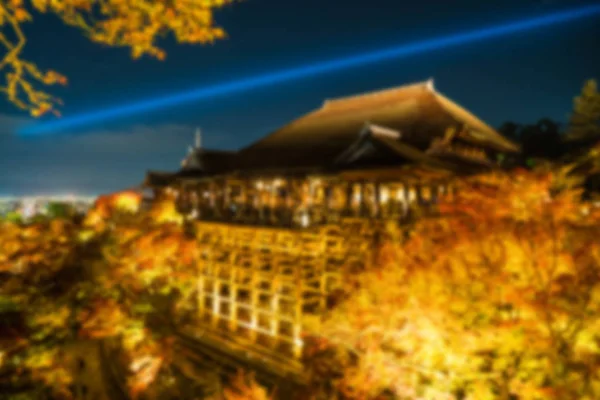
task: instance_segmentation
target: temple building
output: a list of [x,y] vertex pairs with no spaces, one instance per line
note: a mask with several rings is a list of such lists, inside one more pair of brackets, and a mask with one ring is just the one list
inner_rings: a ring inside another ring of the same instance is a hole
[[321,107],[291,122],[254,143],[236,152],[210,150],[202,148],[200,132],[196,136],[196,144],[189,151],[179,171],[173,173],[149,171],[143,184],[158,196],[169,194],[175,196],[179,210],[191,218],[238,223],[295,227],[306,227],[335,222],[344,217],[353,217],[402,220],[416,207],[426,208],[451,190],[456,179],[498,168],[497,160],[504,154],[519,152],[518,147],[475,116],[435,90],[433,80],[421,83],[325,101]]

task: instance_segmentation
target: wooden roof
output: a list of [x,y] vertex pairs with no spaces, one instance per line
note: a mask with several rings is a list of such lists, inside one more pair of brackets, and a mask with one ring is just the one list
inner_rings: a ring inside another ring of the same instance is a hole
[[195,148],[183,159],[181,172],[185,175],[190,175],[189,172],[194,171],[205,174],[217,174],[222,172],[231,170],[234,166],[234,162],[236,153],[231,151],[214,150],[199,148]]
[[253,144],[241,150],[236,157],[235,165],[236,169],[266,169],[286,167],[313,167],[329,165],[355,141],[366,123],[371,123],[399,132],[402,137],[401,141],[408,144],[421,151],[426,150],[434,137],[442,136],[450,126],[468,131],[471,140],[485,147],[508,152],[518,151],[518,147],[466,110],[435,91],[431,82],[426,82],[360,95],[326,101],[321,108],[303,116]]
[[152,187],[159,188],[167,186],[172,183],[175,173],[170,172],[156,171],[147,171],[145,179],[141,186],[148,187]]

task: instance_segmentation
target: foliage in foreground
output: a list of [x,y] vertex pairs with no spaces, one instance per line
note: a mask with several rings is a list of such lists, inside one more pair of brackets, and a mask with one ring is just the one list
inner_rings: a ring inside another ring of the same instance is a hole
[[552,175],[519,174],[515,176],[489,176],[463,183],[456,196],[441,205],[442,218],[418,222],[410,238],[402,248],[387,248],[379,267],[358,277],[360,289],[334,311],[320,334],[335,345],[342,346],[358,356],[356,363],[348,363],[336,386],[350,399],[376,398],[386,392],[403,399],[597,399],[600,395],[600,210],[581,203],[579,190],[568,189],[555,193]]
[[[147,215],[131,214],[139,205],[139,198],[130,193],[100,199],[81,226],[68,219],[42,220],[23,225],[6,221],[0,224],[0,313],[5,321],[0,326],[1,351],[0,356],[0,385],[34,387],[41,382],[53,396],[64,399],[73,396],[69,387],[74,381],[67,356],[62,351],[72,343],[84,339],[116,339],[122,351],[129,391],[134,396],[147,388],[155,378],[162,364],[169,356],[170,340],[166,331],[155,327],[169,325],[155,319],[168,314],[157,305],[172,304],[167,296],[176,290],[180,295],[191,280],[177,271],[189,265],[193,250],[190,240],[185,238],[181,226],[168,217],[172,210],[160,203]],[[7,376],[12,382],[3,382]]]
[[[580,191],[569,187],[558,174],[521,173],[508,176],[492,175],[463,182],[454,196],[441,204],[440,218],[418,220],[409,239],[403,244],[386,244],[377,263],[365,272],[348,280],[349,297],[332,311],[319,331],[307,332],[305,357],[319,398],[329,398],[333,392],[346,399],[594,399],[600,397],[600,210],[580,201]],[[20,225],[9,222],[0,223],[0,313],[13,319],[0,327],[0,385],[8,370],[21,382],[42,384],[58,398],[69,398],[74,379],[61,352],[69,343],[86,338],[112,338],[120,347],[129,392],[135,397],[151,389],[159,377],[167,373],[174,356],[169,324],[192,303],[195,263],[201,258],[192,236],[187,235],[170,201],[159,203],[148,213],[132,214],[140,204],[134,193],[100,199],[80,226],[66,219]],[[223,394],[228,399],[265,399],[270,395],[247,376],[240,375]]]

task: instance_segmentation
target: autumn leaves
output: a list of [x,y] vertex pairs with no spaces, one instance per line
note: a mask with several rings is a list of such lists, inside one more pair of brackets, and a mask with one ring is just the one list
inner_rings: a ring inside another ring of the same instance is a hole
[[0,2],[0,48],[4,51],[0,59],[0,72],[5,78],[0,88],[10,102],[34,116],[39,117],[50,112],[60,116],[58,108],[62,103],[59,99],[39,88],[40,85],[67,85],[67,78],[56,71],[40,69],[37,64],[21,59],[27,41],[22,24],[33,21],[33,14],[54,14],[66,24],[78,28],[92,41],[109,46],[130,48],[133,59],[147,55],[162,60],[166,57],[165,51],[158,46],[157,40],[171,33],[179,43],[198,44],[206,44],[225,38],[225,33],[222,28],[214,25],[213,10],[231,2],[231,0],[182,0],[172,1],[142,0],[138,1],[118,0],[99,1],[95,0],[66,0],[62,1],[36,0],[29,2],[22,0],[7,0]]

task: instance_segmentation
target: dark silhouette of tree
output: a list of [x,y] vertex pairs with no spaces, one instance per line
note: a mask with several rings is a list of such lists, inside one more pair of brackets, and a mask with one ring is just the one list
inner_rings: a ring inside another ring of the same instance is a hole
[[513,163],[523,166],[533,166],[533,159],[541,159],[553,161],[558,159],[564,154],[562,142],[561,125],[547,117],[539,120],[536,124],[522,125],[510,121],[503,124],[498,130],[506,137],[520,144],[522,152]]
[[593,79],[587,81],[584,85],[581,94],[574,99],[574,108],[571,116],[567,133],[565,139],[569,142],[577,142],[589,144],[591,142],[600,141],[600,94],[597,87],[597,82]]

